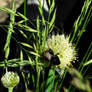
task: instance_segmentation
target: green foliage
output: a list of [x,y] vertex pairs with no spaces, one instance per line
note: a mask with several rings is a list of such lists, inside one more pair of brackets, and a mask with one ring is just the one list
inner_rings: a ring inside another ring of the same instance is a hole
[[8,8],[2,7],[0,5],[0,10],[4,11],[10,14],[17,15],[16,12]]
[[85,1],[80,14],[76,21],[75,22],[73,26],[74,28],[74,32],[71,40],[72,42],[76,40],[76,46],[77,46],[79,41],[81,37],[85,31],[88,23],[90,20],[92,16],[92,12],[91,14],[92,10],[92,6],[91,5],[92,1],[90,0],[85,0]]
[[88,64],[92,64],[92,59],[90,60],[85,63],[84,62],[84,66],[87,66]]
[[54,69],[50,69],[48,77],[46,84],[46,88],[45,92],[54,92],[54,88],[55,76],[55,70]]
[[[16,12],[15,7],[15,0],[13,0],[12,9],[4,8],[5,7],[0,7],[0,10],[4,11],[10,14],[10,22],[8,28],[6,42],[4,47],[5,57],[4,61],[0,62],[0,67],[3,67],[7,69],[8,67],[12,67],[12,68],[16,67],[20,67],[20,70],[25,83],[25,87],[27,92],[29,86],[31,87],[30,83],[30,79],[31,79],[33,90],[35,92],[61,92],[60,90],[63,85],[67,72],[68,71],[63,71],[55,69],[58,68],[53,66],[50,67],[47,79],[45,79],[46,72],[45,71],[46,67],[44,67],[44,65],[41,60],[41,53],[45,50],[46,46],[46,40],[48,36],[55,26],[54,24],[56,17],[56,13],[55,4],[54,0],[48,0],[49,6],[49,14],[47,22],[44,17],[44,10],[42,6],[41,5],[41,1],[39,0],[39,5],[40,3],[39,10],[41,16],[41,20],[39,17],[39,15],[37,15],[37,18],[34,24],[26,17],[26,0],[24,0],[24,15],[18,12]],[[92,53],[92,42],[91,42],[89,47],[84,56],[78,68],[79,72],[77,70],[73,70],[69,73],[77,78],[75,78],[72,80],[72,84],[69,85],[69,89],[64,88],[65,91],[68,92],[74,92],[75,90],[75,88],[72,88],[72,85],[76,86],[76,88],[83,90],[85,90],[89,92],[91,92],[91,89],[90,84],[88,80],[85,81],[85,85],[83,80],[83,78],[89,67],[89,63],[90,65],[92,63],[92,59],[88,61],[88,60]],[[73,26],[74,30],[72,35],[71,33],[71,43],[75,43],[76,49],[82,36],[86,29],[87,25],[92,17],[92,7],[91,5],[92,1],[90,0],[85,0],[85,1],[80,14],[75,22]],[[20,48],[20,54],[19,58],[17,58],[9,59],[9,58],[11,47],[10,47],[12,43],[11,44],[11,39],[14,39],[16,43]],[[18,30],[18,31],[26,40],[25,42],[21,41],[20,41],[13,36],[12,34],[19,34],[15,30],[16,27],[20,28]],[[26,65],[30,65],[30,66],[35,72],[36,73],[31,73],[31,69],[27,76],[27,81],[25,72],[23,72],[25,64]],[[16,16],[21,18],[23,19],[17,22],[16,23],[15,19]],[[29,27],[26,23],[30,23],[34,26],[33,27]],[[24,59],[25,54],[27,57],[27,59]],[[87,69],[84,70],[84,67],[87,66]],[[86,85],[86,90],[85,88]],[[84,66],[83,64],[84,62]],[[57,74],[55,73],[57,72]],[[41,78],[42,76],[42,80]],[[80,85],[82,86],[79,86]]]

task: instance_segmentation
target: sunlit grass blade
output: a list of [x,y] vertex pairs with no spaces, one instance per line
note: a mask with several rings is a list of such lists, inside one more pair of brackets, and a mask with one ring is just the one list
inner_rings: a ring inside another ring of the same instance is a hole
[[51,14],[54,10],[55,8],[55,2],[56,1],[52,0],[52,4],[51,1],[48,0],[50,9],[49,10],[48,21],[50,20]]
[[86,66],[90,64],[92,64],[92,59],[90,60],[85,63],[84,62],[84,66]]
[[36,56],[40,57],[40,55],[38,53],[30,51],[27,52],[29,53]]
[[56,16],[56,8],[53,14],[53,16],[50,22],[49,29],[50,29],[53,24],[54,24]]
[[19,43],[24,46],[32,49],[33,48],[30,44],[22,42]]
[[23,51],[21,49],[20,54],[20,61],[23,62]]
[[23,35],[23,37],[27,39],[28,38],[26,34],[21,30],[18,31]]
[[10,14],[16,15],[17,16],[16,12],[8,8],[7,8],[0,6],[0,10],[4,11]]
[[27,31],[32,32],[36,32],[38,31],[28,26],[21,24],[17,24],[18,26]]
[[19,16],[25,20],[26,21],[29,19],[24,15],[18,12],[17,15],[18,13],[18,17]]
[[[77,19],[74,24],[74,32],[72,37],[71,42],[73,42],[76,38],[78,36],[77,34],[79,30],[81,30],[80,34],[76,43],[76,47],[83,33],[83,30],[85,30],[86,27],[89,21],[89,19],[91,15],[91,12],[92,10],[90,6],[91,5],[91,0],[85,0],[83,7],[82,7],[81,13]],[[83,27],[80,29],[80,27]],[[90,9],[89,8],[90,7]],[[91,10],[90,9],[91,9]],[[86,17],[87,16],[87,17]],[[86,24],[86,25],[85,24]]]
[[87,61],[90,54],[89,55],[90,50],[92,54],[92,48],[91,50],[92,46],[92,41],[90,45],[83,58],[80,65],[79,64],[78,70],[82,69],[83,63],[84,62],[85,63]]
[[[7,59],[9,55],[10,49],[10,42],[13,28],[13,24],[15,20],[15,16],[14,13],[11,12],[10,15],[10,22],[9,26],[8,31],[6,42],[4,49],[5,53],[5,58]],[[10,10],[15,12],[15,0],[13,0],[12,6],[12,10]],[[8,8],[8,11],[7,8],[5,8],[3,9],[9,12],[10,12]]]

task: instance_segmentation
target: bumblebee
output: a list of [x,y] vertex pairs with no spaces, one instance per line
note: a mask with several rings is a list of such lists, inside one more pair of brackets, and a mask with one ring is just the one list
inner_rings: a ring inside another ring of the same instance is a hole
[[45,63],[49,63],[49,65],[59,65],[60,63],[59,57],[56,55],[54,55],[53,51],[50,49],[46,50],[46,51],[42,53],[41,58],[44,62]]

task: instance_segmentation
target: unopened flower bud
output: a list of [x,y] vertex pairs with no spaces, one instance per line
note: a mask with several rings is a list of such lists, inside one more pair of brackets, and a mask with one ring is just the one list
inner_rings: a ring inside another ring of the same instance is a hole
[[18,75],[16,74],[18,73],[11,72],[7,72],[3,75],[5,76],[2,76],[1,81],[4,87],[9,88],[13,88],[14,87],[19,83],[20,79]]

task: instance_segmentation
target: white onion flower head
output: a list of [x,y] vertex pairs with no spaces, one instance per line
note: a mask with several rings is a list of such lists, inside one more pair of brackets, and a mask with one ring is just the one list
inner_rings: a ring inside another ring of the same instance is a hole
[[2,76],[1,81],[4,87],[9,88],[13,88],[14,87],[19,83],[20,79],[18,75],[16,74],[18,73],[11,72],[7,72],[3,75],[5,76]]
[[66,38],[63,33],[62,35],[61,35],[57,34],[59,35],[54,35],[50,38],[47,39],[46,49],[50,49],[55,53],[53,54],[58,56],[60,60],[60,64],[57,66],[63,70],[64,69],[71,65],[71,63],[75,58],[76,53],[75,49],[72,44],[69,40],[69,39],[68,35]]

